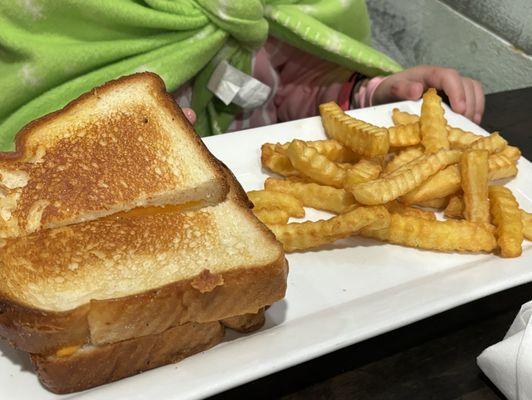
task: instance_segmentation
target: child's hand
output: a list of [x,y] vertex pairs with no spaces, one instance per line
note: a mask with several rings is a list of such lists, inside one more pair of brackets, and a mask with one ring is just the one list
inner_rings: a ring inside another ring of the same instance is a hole
[[194,125],[196,121],[196,115],[194,111],[190,108],[183,108],[182,110],[184,114],[191,124]]
[[453,111],[462,114],[476,123],[480,123],[484,109],[484,95],[481,83],[473,79],[461,76],[456,70],[437,66],[421,65],[403,71],[390,76],[381,83],[376,89],[373,96],[373,104],[379,104],[403,100],[416,100],[420,98],[426,89],[432,87],[445,92],[449,99]]

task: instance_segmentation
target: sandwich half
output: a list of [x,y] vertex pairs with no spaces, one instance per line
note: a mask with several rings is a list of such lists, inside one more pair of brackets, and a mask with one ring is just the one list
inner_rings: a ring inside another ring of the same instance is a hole
[[214,204],[224,199],[228,189],[221,169],[195,133],[173,99],[166,93],[164,84],[158,76],[150,73],[142,73],[112,81],[82,96],[59,111],[41,118],[27,125],[16,137],[16,151],[12,153],[0,153],[0,238],[17,237],[48,228],[54,228],[96,219],[119,212],[141,207],[191,203]]
[[40,231],[26,237],[6,240],[0,254],[0,334],[18,348],[31,353],[46,354],[68,346],[89,344],[101,345],[161,332],[171,327],[189,322],[212,322],[258,311],[284,297],[286,288],[287,264],[282,248],[268,229],[253,216],[246,196],[234,178],[228,174],[227,179],[231,189],[225,201],[217,205],[186,211],[172,211],[107,218],[70,226]]

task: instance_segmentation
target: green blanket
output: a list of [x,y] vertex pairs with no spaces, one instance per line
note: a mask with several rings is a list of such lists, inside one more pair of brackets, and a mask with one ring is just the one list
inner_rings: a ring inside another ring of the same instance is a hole
[[205,86],[214,68],[223,58],[245,72],[250,73],[252,52],[263,44],[269,34],[301,49],[369,76],[398,71],[400,66],[384,55],[370,47],[370,32],[366,6],[364,0],[10,0],[0,0],[0,150],[12,150],[14,134],[30,121],[60,108],[81,94],[116,77],[146,70],[160,74],[171,92],[194,76],[193,107],[198,115],[197,129],[203,136],[224,132],[238,111],[234,105],[224,106]]

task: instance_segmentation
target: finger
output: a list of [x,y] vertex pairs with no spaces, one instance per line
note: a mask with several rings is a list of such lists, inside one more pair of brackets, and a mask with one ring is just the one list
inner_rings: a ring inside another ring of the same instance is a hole
[[463,82],[464,89],[466,101],[466,109],[464,114],[468,119],[473,120],[475,113],[476,106],[475,91],[472,79],[464,78],[462,82]]
[[190,108],[183,108],[183,110],[182,110],[184,114],[191,124],[195,124],[196,120],[196,115],[194,111]]
[[475,80],[472,80],[474,86],[475,96],[476,101],[475,114],[473,119],[475,123],[479,124],[481,122],[483,113],[484,112],[485,102],[485,96],[483,90],[482,85],[479,81]]
[[428,85],[437,89],[442,89],[447,95],[450,101],[453,111],[463,114],[466,109],[466,100],[461,76],[456,70],[444,68],[437,68],[437,67],[428,70],[426,78]]
[[392,96],[394,100],[418,100],[423,94],[424,87],[422,83],[408,80],[401,80],[392,84],[390,91]]

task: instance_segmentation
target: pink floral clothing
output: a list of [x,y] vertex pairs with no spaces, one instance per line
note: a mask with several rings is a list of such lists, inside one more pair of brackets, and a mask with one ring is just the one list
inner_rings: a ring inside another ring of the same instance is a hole
[[[251,110],[246,110],[236,117],[228,130],[233,131],[273,124],[317,115],[319,104],[334,100],[344,109],[367,107],[372,105],[372,99],[374,91],[384,78],[378,77],[369,80],[360,75],[335,64],[316,57],[270,37],[262,48],[257,51],[253,59],[252,72],[254,78],[269,86],[272,90],[270,96],[262,106]],[[186,85],[176,93],[176,99],[181,106],[190,106],[190,86]]]

